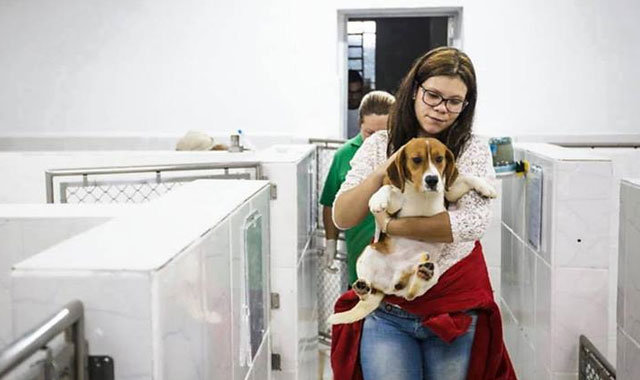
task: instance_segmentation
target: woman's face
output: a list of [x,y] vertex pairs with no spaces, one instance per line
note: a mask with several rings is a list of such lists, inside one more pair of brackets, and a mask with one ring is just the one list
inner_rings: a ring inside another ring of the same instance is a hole
[[[457,76],[434,76],[429,78],[418,86],[415,96],[415,101],[414,105],[416,117],[421,127],[418,135],[422,137],[432,137],[450,127],[456,120],[460,113],[451,112],[450,110],[456,111],[465,100],[467,92],[467,87],[463,81]],[[434,106],[425,103],[425,99],[429,104],[436,104],[439,100],[439,96],[443,101]]]
[[378,131],[386,129],[387,124],[389,115],[368,114],[364,116],[361,122],[361,134],[364,141],[373,134]]

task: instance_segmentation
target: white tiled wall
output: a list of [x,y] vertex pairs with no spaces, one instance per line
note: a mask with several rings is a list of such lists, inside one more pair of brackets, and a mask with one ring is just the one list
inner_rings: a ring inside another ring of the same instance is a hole
[[618,252],[619,254],[618,240],[616,237],[619,233],[620,194],[619,187],[622,178],[640,178],[640,150],[631,148],[601,148],[589,149],[583,148],[580,150],[587,150],[609,158],[613,165],[613,176],[612,185],[614,190],[610,205],[610,212],[612,216],[611,233],[614,238],[610,241],[611,245],[609,251],[609,291],[610,291],[608,308],[609,312],[609,321],[610,337],[608,357],[612,363],[616,364],[616,344],[615,340],[616,336],[616,308],[618,269]]
[[47,217],[48,211],[42,208],[40,216],[20,217],[14,211],[11,216],[0,214],[0,348],[4,346],[14,339],[11,332],[12,320],[11,291],[12,287],[10,274],[13,265],[47,248],[105,222],[111,218],[109,216],[73,217],[65,217],[61,215]]
[[501,261],[501,223],[502,203],[501,199],[503,195],[502,188],[503,184],[501,180],[497,180],[495,184],[498,193],[498,197],[491,202],[491,206],[492,216],[490,224],[484,236],[481,240],[490,278],[491,283],[496,300],[499,296],[501,287],[501,277],[500,273]]
[[[0,136],[0,151],[96,151],[133,150],[138,151],[143,150],[170,151],[174,150],[177,142],[183,135],[172,134],[135,136],[115,136],[111,135],[99,136],[63,135],[57,134],[53,136]],[[251,134],[249,143],[258,150],[276,144],[291,144],[295,143],[302,144],[308,141],[307,137],[279,134],[259,135]],[[204,131],[211,136],[216,143],[229,144],[230,136]]]
[[[83,302],[85,315],[85,336],[89,344],[90,355],[109,355],[115,359],[116,378],[125,380],[153,378],[153,349],[152,332],[150,325],[152,311],[149,296],[151,292],[149,279],[147,275],[140,273],[97,273],[77,271],[62,276],[58,273],[49,271],[37,273],[26,271],[13,271],[13,281],[14,335],[18,336],[30,329],[71,300],[78,299]],[[136,353],[129,356],[127,352]]]
[[[280,294],[281,307],[271,312],[274,332],[272,342],[275,352],[281,355],[283,371],[277,372],[276,376],[292,374],[293,378],[304,380],[316,372],[317,356],[299,359],[298,354],[307,352],[317,345],[317,327],[312,327],[317,319],[316,273],[316,253],[310,249],[310,233],[314,222],[311,217],[311,192],[315,187],[315,148],[308,145],[274,146],[256,153],[196,152],[142,151],[116,152],[0,152],[0,173],[3,178],[16,179],[17,186],[10,188],[0,188],[0,202],[16,202],[21,201],[44,202],[44,170],[48,168],[83,167],[116,165],[200,162],[258,161],[262,163],[263,174],[277,187],[277,199],[269,201],[270,206],[271,232],[265,239],[264,244],[271,247],[272,256],[271,267],[273,292]],[[275,138],[266,138],[270,145],[280,140]],[[17,160],[23,163],[21,168],[16,167]],[[298,138],[288,135],[291,140]]]
[[513,176],[503,179],[501,287],[502,310],[505,323],[505,340],[520,379],[576,379],[578,367],[577,358],[579,334],[584,334],[603,352],[607,353],[611,338],[607,309],[609,302],[609,260],[612,235],[610,203],[613,197],[611,161],[605,158],[591,157],[586,154],[578,156],[558,148],[534,147],[516,148],[516,159],[527,159],[531,164],[543,167],[543,190],[541,240],[539,250],[529,243],[527,236],[530,221],[527,205],[526,178]]
[[295,149],[291,153],[298,158],[290,162],[263,162],[263,173],[273,183],[277,184],[277,199],[271,200],[271,242],[272,258],[271,262],[272,284],[272,291],[280,295],[280,307],[271,311],[272,323],[272,353],[280,355],[282,370],[273,370],[274,380],[306,380],[316,376],[318,369],[318,353],[317,264],[317,255],[311,248],[311,231],[313,224],[311,217],[312,198],[311,193],[315,187],[315,160],[314,150],[307,146],[297,146],[277,147],[267,150],[276,157],[282,150]]
[[617,378],[623,380],[634,380],[640,378],[640,278],[637,274],[640,269],[640,179],[628,180],[622,180],[620,192],[620,214],[619,223],[620,227],[619,246],[619,272],[617,286]]

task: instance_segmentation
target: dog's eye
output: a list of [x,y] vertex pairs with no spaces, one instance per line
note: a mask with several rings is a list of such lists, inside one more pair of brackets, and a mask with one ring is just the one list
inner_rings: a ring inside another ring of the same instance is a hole
[[413,157],[412,160],[415,164],[420,164],[422,162],[422,158],[420,157]]
[[444,157],[442,156],[438,156],[435,158],[435,162],[437,163],[441,163],[443,161]]

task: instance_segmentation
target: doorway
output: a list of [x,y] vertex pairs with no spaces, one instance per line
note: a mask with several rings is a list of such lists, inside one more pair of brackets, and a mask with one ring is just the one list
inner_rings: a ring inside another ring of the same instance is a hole
[[[460,28],[462,8],[453,8],[449,9],[427,9],[406,11],[386,10],[364,11],[339,11],[339,34],[343,48],[339,54],[341,77],[341,111],[343,123],[342,134],[343,138],[352,138],[360,131],[357,119],[357,106],[359,102],[354,100],[353,88],[363,87],[360,97],[372,90],[382,90],[394,94],[402,78],[415,60],[424,53],[438,46],[450,46],[461,47]],[[358,80],[362,80],[362,86],[349,85],[349,81]]]

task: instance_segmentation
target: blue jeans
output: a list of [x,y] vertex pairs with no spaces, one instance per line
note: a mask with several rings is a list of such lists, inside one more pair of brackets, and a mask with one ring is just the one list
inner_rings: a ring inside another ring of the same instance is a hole
[[472,317],[472,322],[467,332],[460,336],[450,343],[443,341],[428,328],[422,325],[420,318],[399,308],[383,302],[381,306],[365,318],[360,347],[360,361],[363,372],[364,380],[465,380],[468,368],[477,319],[477,313],[473,311],[466,312]]

